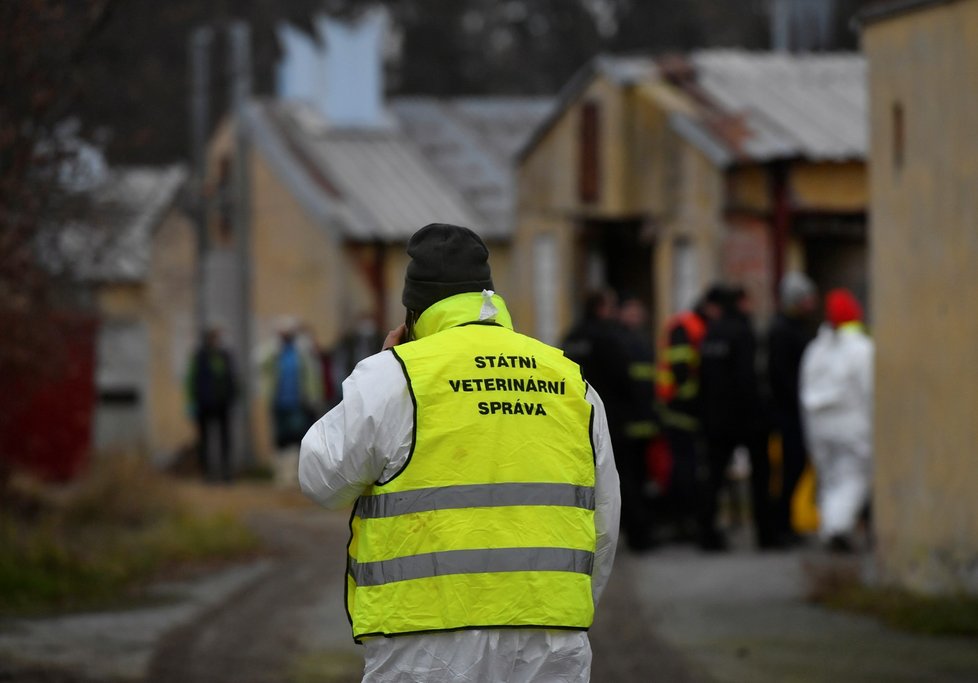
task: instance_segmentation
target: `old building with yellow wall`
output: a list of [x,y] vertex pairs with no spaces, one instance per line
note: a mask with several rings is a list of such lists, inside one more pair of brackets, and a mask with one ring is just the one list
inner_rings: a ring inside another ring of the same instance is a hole
[[857,55],[798,56],[727,51],[709,51],[665,59],[599,57],[581,71],[559,97],[558,106],[519,155],[519,200],[514,262],[525,295],[513,313],[533,333],[553,344],[571,326],[586,289],[605,286],[637,293],[647,302],[656,322],[692,304],[709,283],[720,280],[743,285],[752,296],[759,325],[773,314],[777,280],[787,269],[807,269],[822,288],[847,285],[865,299],[865,214],[866,208],[864,63]]
[[[400,299],[407,258],[404,247],[413,232],[432,221],[471,226],[487,239],[496,287],[503,295],[509,291],[512,183],[508,149],[520,144],[545,110],[547,102],[489,98],[452,101],[414,98],[392,104],[380,123],[368,126],[334,125],[310,105],[295,101],[253,101],[237,124],[228,121],[214,136],[209,153],[210,247],[208,255],[208,318],[239,338],[244,334],[242,315],[247,308],[249,349],[238,348],[238,357],[246,357],[251,400],[248,424],[257,461],[271,457],[270,387],[261,367],[276,350],[278,325],[288,317],[305,325],[319,350],[329,353],[368,321],[381,336],[405,319]],[[235,201],[247,203],[246,227],[236,226]],[[353,367],[331,367],[337,385]],[[236,238],[239,230],[249,236],[245,250]],[[246,173],[236,168],[242,154],[246,159]],[[234,125],[242,125],[244,142],[235,134]],[[246,192],[235,182],[246,177]],[[241,297],[242,282],[247,282],[246,298]]]
[[194,428],[188,412],[184,384],[187,365],[197,337],[194,323],[196,238],[193,225],[178,201],[187,174],[182,167],[113,169],[103,187],[93,192],[93,206],[89,217],[92,242],[104,241],[103,247],[90,249],[92,261],[82,272],[93,287],[98,324],[96,370],[97,401],[94,418],[93,447],[97,454],[145,455],[160,465],[168,465],[177,453],[193,448]]
[[876,373],[874,514],[882,579],[925,591],[978,591],[978,469],[973,458],[978,435],[978,198],[978,6],[976,0],[902,2],[885,5],[864,17],[863,44],[870,66],[872,269]]
[[668,138],[664,110],[688,105],[667,86],[653,81],[654,66],[646,59],[624,60],[601,57],[592,62],[563,90],[557,107],[519,154],[517,224],[514,246],[514,279],[523,295],[512,306],[515,324],[549,343],[556,343],[573,321],[580,298],[586,289],[608,284],[633,291],[650,304],[655,284],[650,274],[654,225],[651,218],[664,212],[669,170],[654,150]]

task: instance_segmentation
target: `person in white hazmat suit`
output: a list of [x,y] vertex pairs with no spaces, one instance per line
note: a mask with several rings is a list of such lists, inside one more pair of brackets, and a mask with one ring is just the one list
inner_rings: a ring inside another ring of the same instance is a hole
[[556,349],[514,331],[503,299],[493,292],[486,245],[473,231],[457,226],[433,223],[416,232],[408,244],[409,261],[402,300],[407,310],[406,323],[389,333],[380,352],[361,361],[343,384],[343,401],[311,427],[300,446],[299,481],[304,494],[332,510],[354,504],[347,564],[347,608],[355,640],[365,645],[364,681],[486,682],[589,681],[592,655],[586,632],[611,571],[617,542],[620,508],[619,486],[602,398],[581,378],[580,368]]
[[860,514],[869,501],[872,472],[873,343],[862,326],[862,307],[851,293],[843,289],[829,291],[825,300],[825,322],[803,355],[800,376],[800,396],[807,444],[816,473],[818,485],[819,538],[830,549],[844,552],[852,549],[853,536]]

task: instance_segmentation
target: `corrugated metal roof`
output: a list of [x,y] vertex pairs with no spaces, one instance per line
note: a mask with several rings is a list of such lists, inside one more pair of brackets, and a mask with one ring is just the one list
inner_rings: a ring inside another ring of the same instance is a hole
[[421,226],[431,222],[458,223],[480,231],[480,217],[457,191],[440,177],[399,128],[369,129],[335,128],[327,126],[317,114],[301,103],[260,103],[250,109],[251,131],[268,159],[315,221],[338,228],[344,238],[356,240],[404,241]]
[[708,98],[705,106],[715,105],[723,115],[738,118],[747,133],[732,143],[734,156],[759,161],[796,157],[803,157],[815,160],[841,160],[866,158],[868,133],[865,59],[857,54],[824,54],[794,55],[775,53],[754,53],[732,50],[694,52],[690,60],[695,69],[695,84]]
[[483,236],[488,239],[509,237],[514,230],[516,197],[514,156],[554,105],[551,98],[477,97],[445,99],[416,97],[404,97],[392,100],[391,107],[399,119],[406,134],[446,181],[450,183],[482,217]]
[[742,161],[759,161],[803,157],[815,160],[865,159],[867,151],[867,116],[866,65],[863,57],[854,53],[838,53],[797,55],[729,50],[705,50],[686,56],[668,56],[657,61],[650,57],[601,55],[593,60],[566,85],[551,114],[538,126],[519,155],[523,159],[596,77],[606,77],[619,84],[668,82],[685,94],[695,111],[691,114],[672,112],[671,125],[680,135],[705,151],[719,166]]
[[145,279],[150,261],[152,236],[163,217],[176,201],[187,177],[187,170],[181,164],[167,167],[117,167],[110,169],[104,181],[80,198],[84,208],[75,215],[69,215],[52,231],[43,231],[41,249],[45,261],[50,268],[87,280],[103,282],[138,282]]

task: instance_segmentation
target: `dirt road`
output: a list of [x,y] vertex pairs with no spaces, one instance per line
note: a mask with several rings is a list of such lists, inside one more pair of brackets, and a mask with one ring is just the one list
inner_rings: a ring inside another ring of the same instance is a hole
[[[22,681],[26,683],[89,683],[93,681],[146,681],[152,683],[357,683],[362,675],[362,650],[352,642],[342,600],[348,515],[304,507],[261,511],[249,521],[271,550],[271,556],[232,570],[238,578],[200,577],[178,604],[155,610],[81,615],[16,625],[28,629],[19,642],[37,646],[30,657],[7,660],[0,655],[0,681]],[[706,681],[678,654],[660,641],[647,625],[653,622],[637,602],[634,582],[640,560],[625,554],[621,555],[590,636],[594,652],[593,680],[619,682],[661,680],[679,683]],[[26,646],[7,643],[7,652],[25,654]]]
[[[269,575],[238,591],[227,602],[166,637],[153,660],[147,680],[157,683],[189,683],[232,680],[244,683],[285,683],[293,679],[332,683],[360,680],[360,652],[351,642],[342,604],[343,563],[347,531],[345,517],[318,511],[268,514],[256,522],[256,528],[278,554],[277,563]],[[681,656],[659,641],[648,627],[649,620],[640,615],[631,585],[633,557],[621,556],[591,636],[594,653],[593,681],[646,681],[654,671],[656,680],[684,683],[704,682]]]
[[283,683],[291,678],[297,659],[316,644],[310,642],[318,633],[331,637],[349,639],[346,618],[342,612],[333,616],[331,628],[319,622],[321,604],[337,602],[335,594],[341,598],[347,526],[344,516],[303,509],[265,513],[251,521],[253,526],[274,554],[274,563],[269,571],[236,592],[222,604],[167,635],[151,661],[147,677],[152,683],[189,683],[215,681],[234,681],[240,683]]

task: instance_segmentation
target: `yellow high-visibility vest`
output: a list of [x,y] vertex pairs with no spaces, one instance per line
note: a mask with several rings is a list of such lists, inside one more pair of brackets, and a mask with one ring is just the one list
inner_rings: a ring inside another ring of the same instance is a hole
[[414,446],[405,466],[387,481],[375,483],[355,504],[349,550],[347,605],[356,641],[364,637],[474,628],[549,628],[588,629],[593,619],[591,576],[595,547],[594,508],[595,464],[589,429],[592,413],[579,367],[555,349],[513,331],[503,301],[495,295],[491,300],[499,312],[490,323],[465,324],[478,317],[483,298],[478,294],[461,294],[433,305],[418,320],[419,339],[393,349],[403,368],[415,407]]

